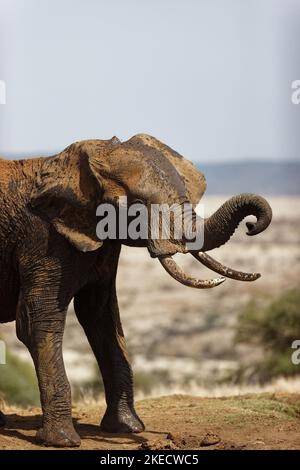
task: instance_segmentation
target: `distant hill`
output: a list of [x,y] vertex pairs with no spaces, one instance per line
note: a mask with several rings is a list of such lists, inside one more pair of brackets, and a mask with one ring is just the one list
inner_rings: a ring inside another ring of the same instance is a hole
[[300,195],[300,162],[251,162],[247,162],[200,164],[195,164],[205,175],[207,182],[207,189],[206,194],[214,195],[215,194],[230,194],[244,192],[252,192],[270,195]]

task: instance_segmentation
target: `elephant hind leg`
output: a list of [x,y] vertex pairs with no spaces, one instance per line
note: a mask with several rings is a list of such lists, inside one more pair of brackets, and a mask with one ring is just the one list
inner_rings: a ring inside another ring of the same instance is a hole
[[101,423],[101,429],[106,432],[115,433],[136,433],[144,431],[144,425],[136,413],[134,406],[132,371],[129,362],[123,333],[120,320],[115,287],[115,279],[110,282],[86,286],[75,297],[74,305],[76,314],[86,334],[99,365],[102,374],[105,390],[107,409]]
[[6,423],[6,420],[4,415],[0,410],[0,427],[4,427]]

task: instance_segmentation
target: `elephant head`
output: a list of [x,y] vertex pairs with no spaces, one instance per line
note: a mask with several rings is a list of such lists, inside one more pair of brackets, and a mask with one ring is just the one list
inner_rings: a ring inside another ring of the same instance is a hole
[[[256,222],[247,222],[248,235],[254,235],[264,231],[271,222],[272,214],[270,206],[262,197],[251,194],[242,194],[229,199],[211,216],[203,221],[194,210],[206,188],[205,178],[190,162],[161,142],[151,136],[140,134],[123,143],[115,137],[110,140],[90,140],[75,143],[56,156],[44,159],[37,177],[30,201],[31,206],[50,222],[60,234],[66,238],[76,249],[83,252],[97,250],[103,243],[96,236],[97,217],[96,212],[98,205],[105,203],[117,205],[120,197],[126,196],[129,205],[137,201],[149,208],[152,204],[183,205],[190,201],[190,228],[194,233],[203,228],[204,240],[201,250],[189,250],[193,256],[205,265],[223,276],[245,281],[252,281],[259,277],[259,273],[244,273],[233,270],[222,265],[205,253],[220,246],[228,241],[243,218],[249,215],[256,216]],[[148,239],[144,241],[122,240],[126,244],[146,246],[152,257],[157,257],[168,273],[178,281],[191,287],[206,288],[217,286],[225,280],[223,277],[211,280],[198,280],[184,273],[173,260],[172,255],[187,252],[185,241],[171,236],[169,239]]]

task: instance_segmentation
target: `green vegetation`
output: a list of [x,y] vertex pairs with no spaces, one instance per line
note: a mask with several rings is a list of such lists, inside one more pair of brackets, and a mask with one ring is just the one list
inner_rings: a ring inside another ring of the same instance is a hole
[[279,376],[292,376],[300,373],[300,366],[292,363],[291,357],[294,350],[290,348],[294,340],[300,339],[300,290],[292,289],[287,291],[264,307],[259,306],[256,301],[251,301],[242,313],[239,319],[236,331],[235,342],[256,346],[261,350],[261,358],[250,364],[242,365],[236,375],[236,380],[241,381],[246,375],[249,379],[257,380],[262,383]]
[[300,405],[299,401],[294,403],[289,403],[284,401],[284,397],[280,397],[280,394],[277,399],[276,396],[266,393],[265,394],[247,395],[243,397],[233,398],[229,398],[228,405],[234,408],[244,410],[246,413],[249,412],[253,413],[254,412],[261,416],[266,415],[284,415],[288,417],[294,418],[300,416]]
[[26,405],[39,405],[39,394],[35,372],[33,366],[21,360],[12,354],[7,352],[5,365],[0,365],[0,399],[2,399],[9,404]]

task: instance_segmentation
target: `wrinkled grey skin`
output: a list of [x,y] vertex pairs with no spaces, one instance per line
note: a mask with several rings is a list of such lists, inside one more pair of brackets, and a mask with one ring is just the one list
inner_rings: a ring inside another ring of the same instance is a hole
[[[64,447],[80,445],[80,439],[72,424],[70,387],[65,372],[62,355],[62,342],[67,308],[73,298],[76,315],[86,334],[99,365],[104,381],[107,409],[101,423],[102,430],[115,433],[128,432],[141,432],[145,427],[134,410],[133,380],[120,319],[116,291],[116,275],[121,245],[119,241],[108,240],[103,243],[96,237],[96,207],[103,202],[116,203],[119,196],[127,196],[129,203],[140,200],[147,206],[152,203],[181,203],[189,201],[195,206],[205,190],[205,178],[190,163],[164,144],[147,135],[138,135],[123,144],[116,138],[106,141],[96,140],[76,143],[54,157],[19,161],[0,160],[0,323],[16,320],[17,336],[28,348],[33,359],[39,383],[44,426],[37,433],[37,439],[45,444]],[[271,211],[266,201],[258,196],[241,195],[228,201],[204,223],[205,240],[202,253],[198,254],[204,263],[210,263],[204,252],[221,245],[228,240],[241,220],[250,213],[257,217],[257,222],[248,225],[250,235],[258,233],[267,227],[271,219]],[[147,247],[151,256],[157,257],[174,278],[193,287],[212,287],[188,277],[173,265],[170,255],[185,251],[182,240],[149,240],[140,244]],[[213,269],[235,276],[235,272],[230,272],[215,262]],[[197,228],[198,218],[193,212],[192,222]],[[4,416],[0,413],[0,424],[4,424]],[[139,244],[125,240],[127,244]]]

